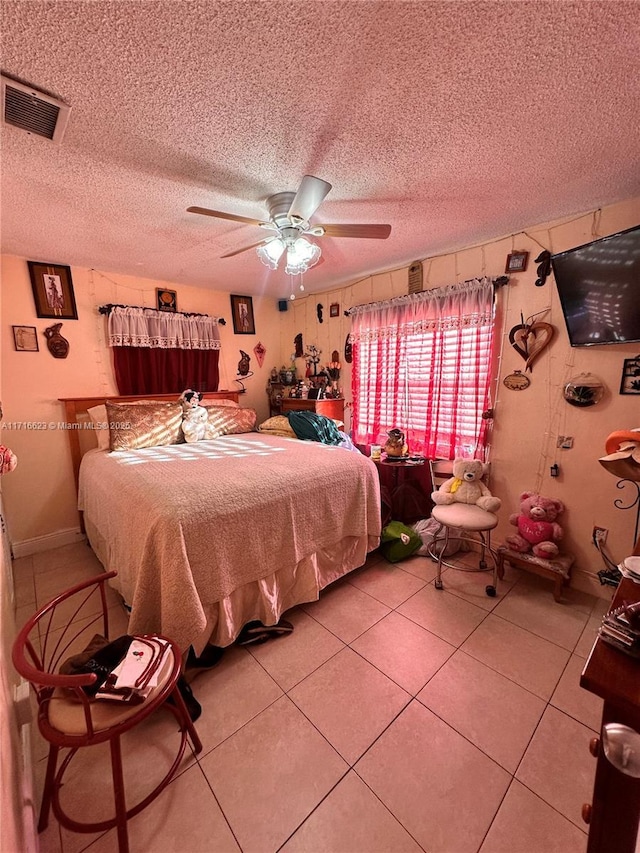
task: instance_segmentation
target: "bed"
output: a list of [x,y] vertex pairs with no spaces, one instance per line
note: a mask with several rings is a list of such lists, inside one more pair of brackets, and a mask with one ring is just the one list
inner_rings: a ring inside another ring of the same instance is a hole
[[[69,428],[78,492],[78,505],[89,542],[106,570],[119,571],[112,582],[131,611],[129,629],[133,633],[158,631],[172,637],[185,650],[191,645],[198,655],[208,642],[223,647],[233,642],[246,622],[256,619],[273,625],[288,608],[317,599],[322,588],[365,562],[367,553],[378,545],[380,532],[379,482],[374,464],[362,454],[338,447],[252,431],[218,436],[209,440],[121,450],[111,452],[82,444],[91,430]],[[65,398],[67,423],[84,424],[88,410],[108,400],[117,404],[146,398]],[[153,401],[175,401],[175,395],[156,396]],[[233,391],[218,399],[238,397]],[[206,397],[215,404],[215,394]]]

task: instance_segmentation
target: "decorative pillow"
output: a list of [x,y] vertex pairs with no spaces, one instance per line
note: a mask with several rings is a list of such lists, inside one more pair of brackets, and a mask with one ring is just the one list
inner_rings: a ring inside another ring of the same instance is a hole
[[183,413],[180,402],[149,402],[132,404],[106,402],[106,406],[110,435],[110,447],[112,451],[128,450],[181,443],[183,439],[181,425]]
[[237,408],[225,406],[221,407],[211,404],[206,406],[208,413],[208,419],[205,438],[210,439],[216,438],[221,435],[247,433],[255,430],[257,415],[255,409],[245,408]]
[[286,437],[297,438],[297,437],[289,422],[288,418],[284,415],[276,415],[263,422],[258,428],[259,431],[268,434]]
[[103,404],[88,409],[87,413],[91,421],[95,435],[97,439],[98,449],[103,450],[110,450],[110,437],[106,406]]

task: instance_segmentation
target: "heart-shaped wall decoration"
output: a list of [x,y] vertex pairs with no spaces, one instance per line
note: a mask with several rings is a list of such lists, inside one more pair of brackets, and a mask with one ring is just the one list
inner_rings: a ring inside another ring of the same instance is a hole
[[533,362],[551,341],[554,333],[554,327],[547,323],[541,322],[535,322],[530,325],[522,324],[513,327],[509,334],[510,343],[523,358],[526,364],[525,369],[531,372]]

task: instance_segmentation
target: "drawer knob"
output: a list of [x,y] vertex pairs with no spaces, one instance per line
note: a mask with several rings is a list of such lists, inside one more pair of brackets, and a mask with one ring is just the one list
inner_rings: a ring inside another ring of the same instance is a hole
[[624,724],[607,723],[603,728],[603,745],[605,756],[614,767],[626,776],[640,778],[640,734]]
[[592,812],[592,805],[587,803],[583,804],[581,812],[583,821],[587,824],[590,824],[591,820]]
[[593,737],[589,743],[589,750],[591,754],[595,757],[599,756],[600,750],[600,737]]

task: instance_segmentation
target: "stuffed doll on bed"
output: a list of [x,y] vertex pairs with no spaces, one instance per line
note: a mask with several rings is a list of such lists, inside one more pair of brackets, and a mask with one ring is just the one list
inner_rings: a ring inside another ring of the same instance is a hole
[[182,429],[186,443],[192,443],[204,439],[207,427],[208,415],[207,409],[199,405],[202,396],[199,392],[188,389],[183,392],[180,398],[183,410]]

